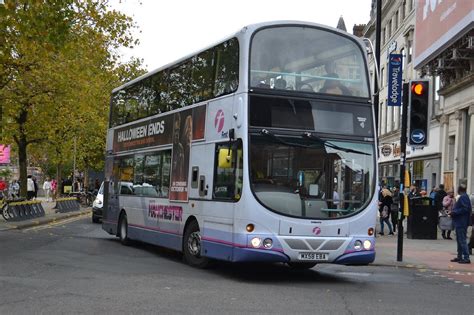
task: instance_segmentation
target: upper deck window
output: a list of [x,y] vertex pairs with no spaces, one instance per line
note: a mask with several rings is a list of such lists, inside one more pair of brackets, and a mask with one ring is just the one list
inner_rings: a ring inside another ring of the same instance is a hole
[[298,91],[362,97],[369,97],[369,91],[365,61],[361,47],[353,40],[337,33],[312,27],[294,26],[268,28],[258,31],[254,36],[251,49],[250,80],[250,87],[259,88]]

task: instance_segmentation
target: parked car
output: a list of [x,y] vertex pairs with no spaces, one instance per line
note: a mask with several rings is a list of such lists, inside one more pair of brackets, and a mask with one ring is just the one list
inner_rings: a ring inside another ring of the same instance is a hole
[[104,183],[103,181],[93,202],[92,207],[92,222],[95,223],[99,223],[102,218],[103,214],[103,207],[104,187]]

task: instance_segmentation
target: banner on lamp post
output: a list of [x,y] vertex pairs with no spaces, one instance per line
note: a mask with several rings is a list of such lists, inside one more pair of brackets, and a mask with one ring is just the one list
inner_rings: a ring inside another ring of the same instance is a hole
[[388,79],[388,97],[387,106],[401,106],[402,102],[402,64],[403,58],[401,54],[390,54],[389,58]]

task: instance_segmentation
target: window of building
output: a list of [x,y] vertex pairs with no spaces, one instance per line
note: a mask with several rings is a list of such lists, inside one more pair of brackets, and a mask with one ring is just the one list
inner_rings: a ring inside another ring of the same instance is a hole
[[448,141],[448,153],[446,169],[448,171],[453,171],[454,169],[455,148],[455,135],[451,135],[453,136],[449,136]]
[[411,63],[412,59],[413,48],[412,41],[412,40],[408,40],[408,48],[407,59],[407,63]]
[[382,88],[384,87],[385,79],[385,70],[383,67],[381,70],[380,79],[381,83],[380,81],[380,87]]
[[403,0],[401,11],[401,20],[400,24],[402,24],[402,22],[405,18],[406,14],[406,2],[407,1]]
[[391,19],[388,23],[387,30],[388,34],[387,35],[387,41],[389,41],[392,35],[392,21]]
[[382,135],[387,133],[387,106],[386,106],[384,101],[382,101],[380,107],[380,109],[382,113],[382,118],[380,122],[381,128],[381,133]]
[[402,56],[402,74],[404,70],[405,70],[406,62],[405,50],[403,47],[400,51],[400,53]]
[[394,23],[394,32],[398,29],[399,23],[399,10],[397,10],[396,14],[395,12]]
[[463,113],[464,129],[464,146],[465,150],[463,150],[464,156],[463,162],[464,174],[464,178],[467,178],[468,174],[468,165],[469,150],[466,148],[470,148],[472,145],[472,140],[474,140],[470,138],[470,127],[471,123],[472,115],[469,115],[468,110],[467,108]]
[[438,92],[440,88],[440,76],[438,75],[439,76],[434,76],[434,99],[435,101],[439,101],[439,94]]
[[421,161],[414,161],[413,164],[413,178],[416,179],[422,179],[423,177],[424,164],[423,160],[419,160]]

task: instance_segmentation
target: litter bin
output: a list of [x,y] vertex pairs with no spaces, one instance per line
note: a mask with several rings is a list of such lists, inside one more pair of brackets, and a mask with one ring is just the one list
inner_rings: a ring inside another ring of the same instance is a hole
[[437,239],[437,235],[438,213],[435,207],[432,203],[430,198],[426,197],[410,199],[410,210],[409,215],[407,219],[407,237],[410,239]]

